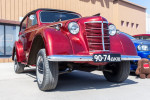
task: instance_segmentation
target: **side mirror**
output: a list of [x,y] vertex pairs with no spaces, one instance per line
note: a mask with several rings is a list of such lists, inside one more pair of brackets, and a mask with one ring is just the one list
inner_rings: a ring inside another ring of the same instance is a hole
[[116,31],[119,35],[120,34],[120,30],[117,29]]

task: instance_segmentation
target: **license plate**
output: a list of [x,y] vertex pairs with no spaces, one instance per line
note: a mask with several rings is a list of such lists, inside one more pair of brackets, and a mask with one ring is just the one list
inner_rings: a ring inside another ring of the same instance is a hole
[[93,57],[93,61],[96,62],[121,62],[121,55],[119,54],[94,54]]

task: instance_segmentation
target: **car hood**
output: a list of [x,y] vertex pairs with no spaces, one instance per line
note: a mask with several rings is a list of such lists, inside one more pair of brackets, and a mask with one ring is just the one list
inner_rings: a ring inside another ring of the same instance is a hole
[[133,40],[132,40],[134,44],[141,44],[150,45],[150,40],[141,40],[135,39]]
[[134,43],[134,44],[137,50],[138,45],[144,44],[142,45],[148,45],[149,51],[150,49],[150,40],[141,40],[135,39],[131,41]]

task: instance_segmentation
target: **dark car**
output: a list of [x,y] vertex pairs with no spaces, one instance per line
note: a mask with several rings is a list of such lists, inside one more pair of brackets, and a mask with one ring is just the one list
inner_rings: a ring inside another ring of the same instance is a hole
[[[137,39],[132,36],[125,33],[121,32],[121,34],[124,34],[130,38],[133,42],[136,48],[138,55],[139,56],[142,58],[145,58],[150,60],[150,40],[138,39]],[[135,71],[137,67],[137,62],[139,61],[136,60],[131,62],[131,66],[130,70],[131,70]]]

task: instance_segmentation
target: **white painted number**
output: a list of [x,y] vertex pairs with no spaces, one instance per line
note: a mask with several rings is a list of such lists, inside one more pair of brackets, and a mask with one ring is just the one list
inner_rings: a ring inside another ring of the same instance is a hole
[[100,55],[95,55],[94,58],[96,61],[102,61],[103,57]]
[[107,55],[106,54],[102,55],[94,55],[94,58],[97,63],[98,61],[101,62],[101,61],[108,62],[121,61],[121,58],[119,57],[111,57],[111,55]]
[[108,60],[107,59],[107,55],[103,55],[104,57],[104,61]]
[[110,56],[109,54],[107,60],[110,61]]

